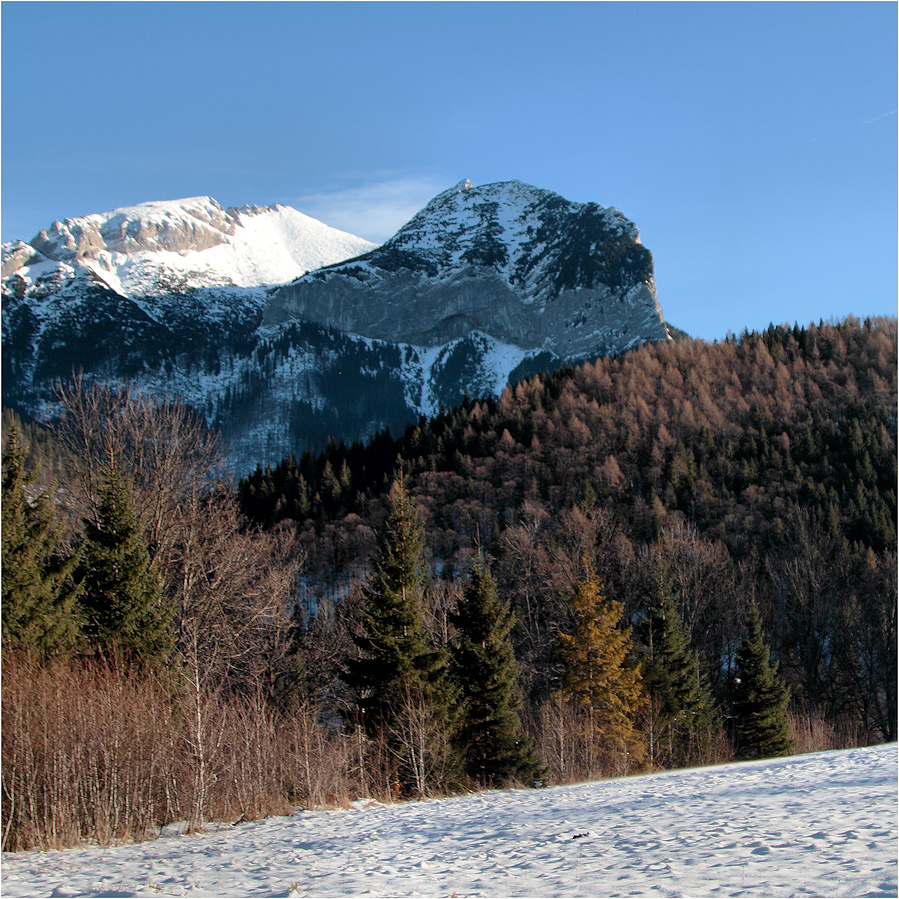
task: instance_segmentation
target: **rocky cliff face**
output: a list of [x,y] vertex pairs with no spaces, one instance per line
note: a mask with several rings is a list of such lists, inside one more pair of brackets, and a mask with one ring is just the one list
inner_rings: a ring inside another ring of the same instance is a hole
[[95,215],[55,222],[47,229],[42,230],[30,243],[47,258],[59,261],[95,259],[105,252],[131,254],[147,251],[197,252],[222,244],[235,230],[237,216],[234,210],[227,211],[208,196],[169,203],[148,203],[138,206],[119,209],[107,215]]
[[636,227],[614,209],[569,202],[551,193],[515,181],[475,188],[464,182],[436,197],[382,248],[338,231],[284,206],[225,209],[210,198],[147,204],[53,224],[31,241],[3,245],[2,401],[26,415],[53,415],[55,383],[82,368],[89,379],[133,386],[150,393],[178,395],[224,432],[236,473],[336,440],[363,439],[384,426],[396,431],[463,398],[498,394],[508,382],[568,361],[624,350],[642,341],[668,339],[654,289],[651,254],[640,244]]
[[638,229],[616,209],[570,202],[553,193],[515,181],[473,187],[466,180],[439,195],[384,245],[352,260],[310,273],[270,295],[263,322],[274,325],[296,318],[387,341],[434,347],[476,330],[504,342],[525,348],[546,350],[566,360],[622,350],[641,341],[668,338],[655,291],[651,254],[640,242]]

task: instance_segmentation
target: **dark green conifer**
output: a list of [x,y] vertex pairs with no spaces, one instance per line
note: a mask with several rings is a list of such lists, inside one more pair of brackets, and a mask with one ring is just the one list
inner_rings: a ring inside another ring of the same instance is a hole
[[79,589],[73,577],[78,556],[62,551],[60,544],[60,526],[55,515],[52,495],[44,492],[36,485],[34,473],[26,470],[26,448],[22,445],[18,428],[14,426],[10,432],[7,447],[3,454],[2,499],[2,638],[4,647],[19,649],[42,656],[48,656],[74,647],[78,640],[80,628],[77,600]]
[[521,734],[520,709],[523,702],[517,682],[518,668],[509,636],[514,623],[510,602],[499,599],[496,583],[485,560],[480,556],[474,563],[456,612],[451,619],[458,633],[453,655],[454,677],[460,688],[462,707],[460,742],[464,751],[466,773],[485,787],[516,779],[529,780],[537,776],[539,767],[530,741]]
[[86,631],[100,653],[121,656],[127,661],[140,664],[155,664],[169,658],[175,644],[171,628],[173,609],[163,598],[159,574],[153,566],[136,515],[131,487],[113,465],[106,470],[94,521],[86,521],[82,561],[83,604],[87,618]]
[[705,761],[711,748],[715,726],[712,699],[699,678],[697,654],[690,650],[688,637],[676,605],[670,582],[658,568],[654,574],[653,595],[640,629],[642,649],[641,663],[644,685],[649,695],[652,737],[650,748],[654,764],[673,767]]
[[354,638],[362,656],[350,665],[350,678],[359,695],[359,701],[369,723],[376,727],[390,717],[389,707],[402,699],[405,686],[420,686],[426,681],[428,672],[433,666],[435,654],[428,646],[421,619],[421,596],[426,579],[423,551],[424,537],[414,505],[400,481],[391,488],[389,512],[376,561],[374,575],[365,588],[360,620],[363,633]]
[[777,664],[770,663],[770,650],[763,638],[761,616],[754,601],[748,612],[746,622],[747,633],[737,654],[736,661],[732,708],[735,750],[739,759],[755,759],[789,755],[793,750],[793,743],[790,737],[787,711],[790,695],[789,689],[777,678]]
[[422,621],[422,604],[427,575],[423,554],[424,536],[414,503],[399,480],[391,487],[389,513],[380,544],[373,577],[365,589],[359,617],[361,633],[353,637],[361,655],[348,663],[347,676],[368,734],[384,741],[396,762],[399,790],[422,794],[432,784],[453,779],[457,765],[449,748],[456,701],[447,674],[447,652],[431,646]]

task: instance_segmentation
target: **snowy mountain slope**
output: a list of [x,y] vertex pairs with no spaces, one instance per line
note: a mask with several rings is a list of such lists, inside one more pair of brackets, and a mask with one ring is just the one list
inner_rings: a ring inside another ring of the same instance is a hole
[[[356,256],[373,248],[374,244],[326,225],[286,206],[225,208],[207,196],[168,202],[152,202],[54,223],[30,241],[39,268],[33,273],[20,244],[4,252],[4,280],[16,272],[28,283],[45,271],[49,261],[65,265],[69,270],[84,265],[100,283],[125,296],[146,296],[206,287],[265,287],[282,284],[311,270]],[[20,263],[11,271],[5,257]]]
[[260,332],[252,353],[223,353],[210,368],[166,369],[142,375],[141,382],[152,394],[176,393],[220,428],[229,445],[229,457],[237,474],[247,474],[258,464],[279,461],[290,453],[297,455],[308,447],[323,447],[329,438],[357,439],[388,427],[396,434],[423,415],[434,416],[442,405],[458,404],[467,390],[473,396],[497,395],[509,381],[558,365],[559,361],[545,354],[530,354],[476,332],[434,349],[374,340],[327,329],[310,322],[295,322],[273,332]]
[[358,258],[311,273],[269,295],[264,321],[273,325],[298,316],[332,327],[380,339],[435,346],[475,330],[527,350],[546,349],[566,360],[624,350],[644,340],[664,340],[668,337],[656,296],[651,253],[641,245],[637,228],[616,209],[570,202],[554,193],[516,181],[474,187],[465,181],[438,195],[388,242]]
[[208,197],[140,205],[55,223],[28,242],[3,245],[2,383],[4,404],[29,417],[54,414],[54,384],[82,368],[87,378],[180,397],[224,432],[236,474],[338,440],[364,439],[385,426],[399,432],[409,423],[470,396],[496,395],[508,382],[568,361],[625,350],[644,340],[669,339],[655,295],[651,254],[640,245],[637,228],[616,210],[569,202],[555,194],[516,181],[473,188],[465,182],[437,196],[381,249],[283,206],[227,209]]
[[2,889],[4,896],[451,896],[804,896],[885,897],[897,895],[897,747],[891,745],[760,761],[539,790],[495,791],[449,799],[389,805],[360,801],[348,810],[301,812],[238,826],[210,826],[207,833],[180,837],[175,825],[156,841],[110,848],[98,847],[4,855]]
[[290,322],[277,329],[260,329],[261,305],[250,295],[240,304],[232,291],[224,294],[211,288],[155,298],[151,315],[142,298],[126,298],[94,283],[83,272],[58,291],[30,304],[4,297],[3,401],[40,415],[52,414],[52,380],[82,366],[91,377],[116,383],[126,378],[152,395],[178,395],[224,432],[235,473],[246,474],[259,463],[276,462],[289,453],[322,446],[330,436],[353,440],[389,426],[396,434],[412,421],[460,401],[467,389],[471,395],[497,394],[510,379],[553,367],[560,361],[547,354],[528,353],[475,332],[440,347],[428,349],[364,338],[305,322]]

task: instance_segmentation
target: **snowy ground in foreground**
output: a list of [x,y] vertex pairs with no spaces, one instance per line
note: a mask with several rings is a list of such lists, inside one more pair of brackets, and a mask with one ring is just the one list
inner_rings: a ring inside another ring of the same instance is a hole
[[391,805],[359,804],[349,810],[304,812],[190,836],[167,836],[140,845],[7,855],[2,859],[3,896],[436,896],[842,896],[897,896],[897,745],[890,745],[548,789],[492,792],[437,801]]

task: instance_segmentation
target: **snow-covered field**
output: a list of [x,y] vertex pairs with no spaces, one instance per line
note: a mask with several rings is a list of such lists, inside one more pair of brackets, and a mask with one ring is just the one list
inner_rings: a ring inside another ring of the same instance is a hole
[[548,789],[493,792],[435,801],[388,805],[361,802],[349,810],[304,812],[190,836],[170,835],[140,845],[7,855],[2,863],[3,896],[423,896],[821,896],[897,896],[897,746],[890,745]]

